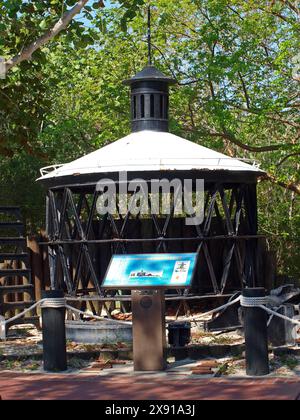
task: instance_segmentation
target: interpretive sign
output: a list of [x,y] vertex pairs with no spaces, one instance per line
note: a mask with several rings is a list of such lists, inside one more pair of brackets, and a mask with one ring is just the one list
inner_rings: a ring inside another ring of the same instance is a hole
[[147,254],[125,255],[115,255],[112,259],[104,280],[102,287],[107,289],[111,288],[118,289],[129,289],[168,288],[187,288],[191,286],[193,275],[196,267],[197,253],[189,253],[187,254]]

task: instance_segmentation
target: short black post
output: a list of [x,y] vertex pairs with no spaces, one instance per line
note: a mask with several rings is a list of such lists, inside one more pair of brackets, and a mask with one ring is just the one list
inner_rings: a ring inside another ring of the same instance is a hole
[[[270,374],[269,365],[268,343],[267,322],[267,313],[263,309],[256,307],[243,307],[244,313],[245,347],[246,345],[246,372],[248,376],[264,376]],[[250,288],[243,290],[243,296],[247,298],[266,297],[266,292],[264,288]]]
[[[42,321],[43,343],[43,352],[44,370],[50,372],[61,372],[67,370],[66,333],[65,330],[65,316],[66,310],[64,307],[58,308],[42,308]],[[44,291],[42,294],[42,299],[49,299],[64,298],[64,291]]]

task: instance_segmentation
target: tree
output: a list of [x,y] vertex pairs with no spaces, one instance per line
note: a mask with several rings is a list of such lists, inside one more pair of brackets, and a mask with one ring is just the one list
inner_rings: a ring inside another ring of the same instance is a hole
[[[38,169],[54,159],[76,157],[75,153],[81,153],[89,140],[89,125],[73,125],[74,120],[67,122],[62,118],[63,123],[56,131],[58,138],[65,129],[69,134],[70,143],[61,149],[61,156],[57,151],[51,154],[51,144],[46,145],[41,139],[47,138],[47,133],[43,133],[51,123],[52,109],[56,89],[63,71],[65,80],[69,79],[68,66],[61,72],[46,66],[54,50],[58,56],[61,45],[66,46],[72,52],[92,46],[101,33],[88,23],[95,19],[95,12],[103,8],[103,1],[81,2],[70,0],[44,0],[34,1],[10,0],[0,2],[0,57],[4,57],[10,69],[5,78],[0,76],[0,198],[2,203],[22,205],[24,213],[32,223],[31,230],[43,224],[43,191],[34,181],[38,175]],[[121,19],[127,21],[138,6],[138,1],[125,0],[121,6]],[[75,149],[71,142],[80,132],[84,145]],[[77,14],[82,5],[81,15]],[[94,146],[91,142],[89,149]],[[69,132],[73,130],[73,135]]]
[[[7,73],[10,69],[26,60],[29,60],[36,51],[45,45],[66,28],[76,15],[78,15],[88,2],[88,0],[80,0],[69,10],[65,12],[55,24],[55,25],[39,38],[33,42],[29,45],[24,47],[16,56],[5,61],[4,64]],[[45,19],[38,25],[42,28],[47,24]],[[59,2],[51,1],[51,5],[52,7],[55,3],[59,4]],[[31,10],[34,10],[35,5],[31,5]],[[104,6],[103,2],[99,2],[103,8]]]
[[[153,47],[155,64],[165,72],[174,75],[179,85],[173,88],[171,100],[171,131],[229,155],[256,161],[268,173],[259,185],[260,219],[261,232],[270,236],[270,245],[278,249],[281,272],[300,275],[299,240],[300,235],[299,170],[300,147],[299,142],[299,69],[297,62],[299,38],[298,26],[299,12],[293,3],[284,1],[271,2],[232,0],[180,0],[176,2],[157,0],[153,7]],[[129,93],[121,82],[141,69],[147,60],[145,9],[142,2],[130,1],[91,13],[89,26],[73,32],[72,26],[80,24],[75,21],[53,41],[34,54],[35,59],[12,69],[5,83],[5,89],[0,91],[0,138],[6,142],[6,165],[12,165],[12,156],[19,153],[20,145],[35,161],[34,167],[66,162],[129,133]],[[8,98],[4,105],[3,92]]]
[[[5,59],[3,63],[5,74],[15,66],[26,60],[30,60],[35,52],[39,50],[67,28],[76,16],[82,12],[87,20],[92,17],[92,9],[105,8],[104,0],[93,1],[92,7],[89,6],[90,0],[71,0],[63,1],[59,0],[24,2],[21,0],[5,0],[0,2],[0,8],[2,17],[1,28],[3,34],[5,31],[5,41],[10,33],[9,29],[16,29],[14,25],[18,20],[19,33],[20,37],[15,38],[15,48],[21,43],[18,53],[12,57]],[[137,8],[145,2],[142,0],[122,0],[121,5],[127,10],[122,17],[123,28],[127,22],[136,15]],[[80,31],[82,29],[80,24],[76,26],[73,22],[73,27]],[[23,21],[27,26],[21,26]],[[11,23],[11,27],[9,28],[9,23]],[[24,35],[26,37],[24,43]]]
[[[44,0],[25,2],[21,0],[0,1],[0,56],[5,58],[4,64],[6,71],[10,70],[6,77],[0,81],[0,155],[11,157],[20,146],[30,154],[38,153],[41,157],[44,152],[36,150],[38,133],[43,129],[46,114],[49,109],[50,102],[45,90],[46,86],[43,71],[49,54],[61,41],[77,49],[93,45],[101,33],[92,26],[86,23],[94,20],[96,11],[103,9],[104,1]],[[124,0],[120,8],[121,12],[120,20],[126,22],[135,14],[141,0]],[[55,89],[55,74],[52,80],[52,85]],[[98,17],[101,21],[101,11]]]

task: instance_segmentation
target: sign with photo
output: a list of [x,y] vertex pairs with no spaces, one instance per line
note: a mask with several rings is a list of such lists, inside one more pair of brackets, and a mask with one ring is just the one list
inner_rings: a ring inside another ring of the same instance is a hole
[[103,288],[128,289],[151,288],[187,288],[191,286],[194,273],[196,267],[197,253],[190,253],[188,254],[148,254],[126,255],[117,255],[112,258],[111,262],[102,285]]

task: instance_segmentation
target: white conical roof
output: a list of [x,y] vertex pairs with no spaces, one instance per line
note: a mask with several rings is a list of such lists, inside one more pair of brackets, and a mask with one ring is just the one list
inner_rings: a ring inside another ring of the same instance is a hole
[[49,172],[49,169],[42,172],[43,176],[39,180],[48,180],[60,177],[91,174],[104,173],[156,171],[178,171],[189,170],[212,171],[243,171],[255,173],[263,173],[256,165],[251,165],[238,159],[232,158],[174,135],[166,132],[141,131],[129,135],[111,144],[85,156],[70,163],[57,167]]

